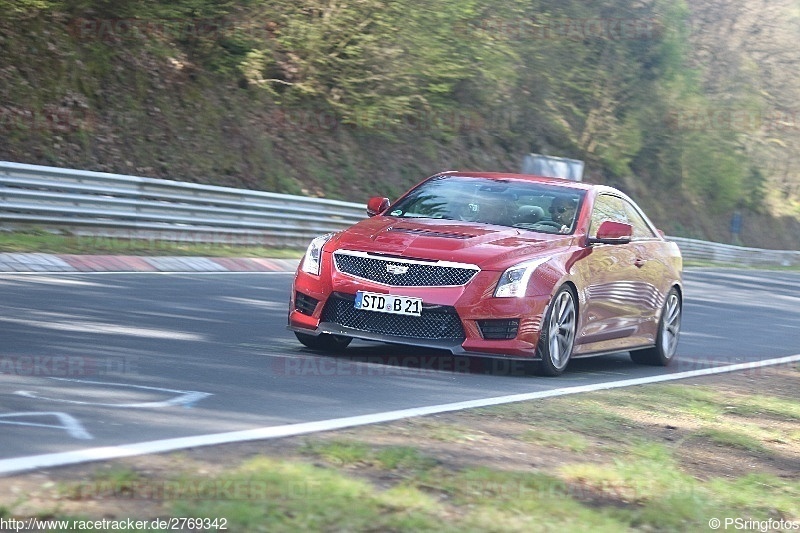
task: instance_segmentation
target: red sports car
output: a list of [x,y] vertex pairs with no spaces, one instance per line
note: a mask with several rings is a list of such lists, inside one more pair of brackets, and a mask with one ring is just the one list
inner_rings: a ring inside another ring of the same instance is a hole
[[445,172],[426,179],[392,204],[388,198],[373,197],[368,202],[366,219],[341,232],[313,239],[296,273],[291,294],[289,325],[301,343],[316,350],[343,350],[353,338],[446,349],[454,354],[533,359],[540,374],[555,376],[563,372],[570,359],[628,350],[636,363],[666,365],[674,358],[679,335],[682,305],[682,259],[676,243],[668,242],[630,198],[612,187],[518,174]]

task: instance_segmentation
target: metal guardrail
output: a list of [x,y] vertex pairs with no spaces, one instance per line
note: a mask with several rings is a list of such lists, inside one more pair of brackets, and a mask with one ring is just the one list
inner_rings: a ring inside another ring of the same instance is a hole
[[713,263],[746,266],[800,266],[800,251],[771,250],[746,247],[675,237],[668,237],[668,239],[677,243],[685,260],[706,261]]
[[[364,204],[165,180],[6,162],[0,162],[0,223],[35,225],[69,230],[71,233],[179,241],[296,246],[305,246],[309,240],[323,233],[343,229],[366,217]],[[685,259],[751,266],[800,266],[800,251],[763,250],[675,237],[669,237],[678,244]]]
[[29,224],[66,229],[76,234],[99,234],[121,237],[186,241],[188,237],[194,242],[234,243],[276,245],[303,245],[319,234],[346,228],[365,217],[365,205],[339,201],[149,178],[4,162],[0,162],[0,223]]

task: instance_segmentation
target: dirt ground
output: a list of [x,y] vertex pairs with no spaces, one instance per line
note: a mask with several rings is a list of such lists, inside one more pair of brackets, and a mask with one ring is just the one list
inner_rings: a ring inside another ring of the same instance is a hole
[[[402,480],[403,473],[379,468],[369,464],[338,465],[307,455],[307,443],[343,440],[363,442],[372,447],[408,446],[433,459],[437,467],[452,470],[481,466],[501,470],[553,472],[565,465],[584,462],[600,463],[611,458],[619,442],[619,435],[598,434],[591,437],[590,453],[521,440],[518,436],[531,427],[530,420],[521,420],[513,413],[526,408],[525,404],[512,404],[518,406],[507,415],[498,415],[496,411],[474,410],[423,417],[314,435],[193,449],[173,453],[43,470],[0,479],[0,509],[12,516],[75,515],[109,519],[128,517],[145,519],[168,516],[170,502],[157,498],[127,498],[123,495],[75,494],[74,487],[98,478],[113,479],[114,471],[135,472],[138,478],[157,484],[158,480],[173,479],[181,475],[215,476],[235,468],[245,460],[261,455],[280,460],[297,460],[341,468],[351,475],[367,479],[378,488],[388,488]],[[795,439],[767,442],[762,450],[720,445],[712,440],[690,435],[694,429],[691,418],[667,418],[660,413],[643,411],[631,417],[630,434],[670,446],[683,472],[699,480],[740,477],[746,473],[763,473],[794,481],[800,480],[800,450]],[[722,392],[726,398],[769,396],[800,403],[800,373],[796,366],[783,366],[683,380],[671,383],[702,386]],[[759,412],[738,414],[736,420],[774,429],[776,434],[800,435],[800,420]],[[550,419],[550,425],[558,429],[559,419]],[[459,428],[447,434],[442,435],[442,428]],[[616,505],[626,505],[623,497]]]

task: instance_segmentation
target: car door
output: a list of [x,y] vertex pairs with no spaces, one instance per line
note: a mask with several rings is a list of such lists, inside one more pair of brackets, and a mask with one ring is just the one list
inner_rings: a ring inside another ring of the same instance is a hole
[[[640,344],[644,341],[637,338],[643,316],[641,302],[643,281],[637,259],[637,244],[633,242],[627,244],[594,244],[578,267],[584,285],[582,303],[581,326],[576,339],[577,353],[622,349],[626,347]],[[627,204],[620,196],[603,193],[596,198],[593,206],[589,236],[594,237],[602,221],[610,220],[629,224]]]
[[639,331],[636,336],[645,337],[648,342],[654,342],[658,315],[663,304],[662,295],[669,289],[665,286],[664,267],[662,260],[662,241],[635,205],[622,198],[626,210],[627,222],[633,226],[633,237],[630,245],[635,253],[634,263],[638,270],[636,287],[639,319]]

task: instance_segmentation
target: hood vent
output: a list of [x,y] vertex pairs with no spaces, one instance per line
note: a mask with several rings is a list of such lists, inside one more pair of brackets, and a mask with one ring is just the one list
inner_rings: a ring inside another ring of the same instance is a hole
[[444,232],[415,228],[392,227],[386,231],[405,233],[415,235],[431,237],[436,237],[456,239],[460,239],[462,240],[476,237],[476,235],[451,232]]

